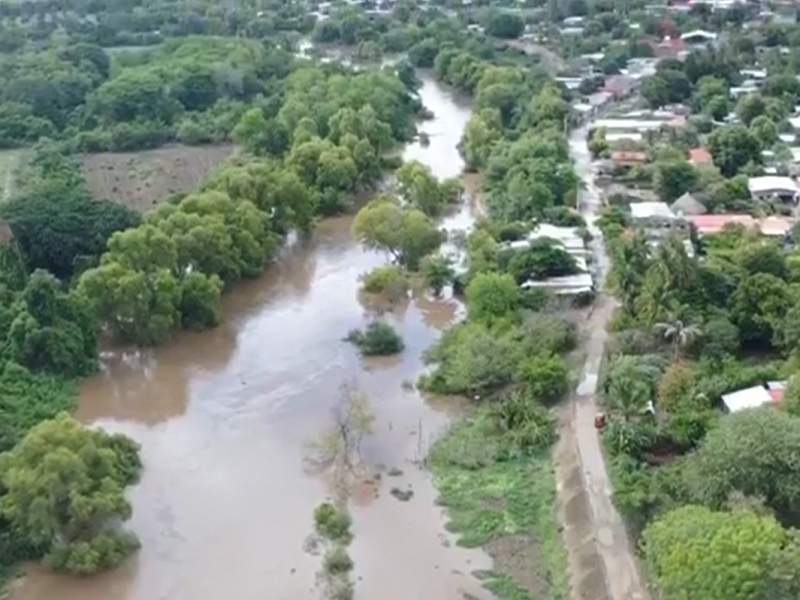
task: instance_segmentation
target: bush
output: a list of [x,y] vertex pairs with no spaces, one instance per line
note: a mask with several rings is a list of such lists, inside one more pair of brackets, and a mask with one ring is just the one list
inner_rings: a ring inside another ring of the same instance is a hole
[[492,416],[501,433],[501,447],[508,456],[529,455],[550,447],[557,439],[556,421],[551,412],[537,402],[535,396],[518,392],[513,392],[497,403],[492,405]]
[[349,543],[352,539],[352,535],[350,531],[351,523],[351,518],[345,511],[337,509],[333,504],[327,502],[317,506],[314,511],[315,532],[321,537],[327,540],[344,544]]
[[439,296],[444,288],[453,283],[455,275],[452,261],[449,257],[442,255],[433,255],[422,258],[421,265],[421,271],[425,280],[426,286],[432,290],[435,296]]
[[348,335],[346,339],[358,347],[362,355],[367,356],[383,356],[396,354],[402,352],[404,345],[402,338],[394,329],[391,325],[382,321],[374,321],[367,327],[366,331],[357,330],[352,330]]
[[326,552],[323,559],[323,566],[324,572],[328,575],[339,575],[347,573],[353,569],[354,565],[353,561],[347,552],[346,549],[340,546],[335,546]]
[[403,269],[398,266],[385,266],[376,268],[369,272],[363,275],[362,280],[363,288],[365,292],[373,294],[387,294],[393,298],[397,298],[406,295],[409,288],[409,281]]
[[566,393],[569,381],[569,371],[565,362],[562,358],[551,353],[542,352],[538,354],[528,357],[521,363],[519,371],[519,379],[526,384],[528,390],[532,397],[541,402],[550,403],[558,400]]

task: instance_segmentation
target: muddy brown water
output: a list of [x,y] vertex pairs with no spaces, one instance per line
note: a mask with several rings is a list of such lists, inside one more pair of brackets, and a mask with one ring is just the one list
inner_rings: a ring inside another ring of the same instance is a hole
[[[362,251],[351,238],[349,217],[322,222],[312,240],[291,244],[283,258],[260,279],[239,284],[224,300],[224,322],[213,331],[180,335],[173,343],[154,350],[118,352],[104,356],[104,370],[83,385],[77,416],[84,421],[127,434],[141,443],[145,470],[140,483],[129,493],[135,511],[129,526],[141,538],[142,550],[120,570],[85,579],[54,575],[33,567],[12,596],[18,600],[216,600],[227,597],[245,600],[320,598],[316,577],[321,559],[304,551],[304,542],[312,530],[312,508],[328,496],[325,482],[307,472],[302,463],[309,443],[329,424],[340,384],[355,378],[371,398],[377,418],[374,434],[365,440],[361,451],[370,465],[403,470],[401,477],[384,476],[377,492],[360,493],[352,506],[355,538],[352,547],[357,600],[459,600],[466,594],[488,598],[470,572],[491,567],[485,553],[457,548],[445,530],[445,519],[429,476],[418,464],[433,439],[447,426],[453,408],[450,402],[426,400],[402,383],[415,380],[422,369],[421,354],[462,309],[455,300],[418,297],[390,314],[407,344],[401,357],[365,362],[342,339],[350,329],[365,325],[370,315],[358,298],[359,275],[386,261],[386,256]],[[430,146],[408,146],[404,156],[426,162],[440,178],[458,175],[463,164],[456,148],[470,109],[432,81],[426,80],[420,95],[437,117],[420,128],[430,134]],[[442,223],[450,229],[465,229],[473,219],[467,205]],[[394,486],[415,491],[412,500],[401,503],[387,492]]]

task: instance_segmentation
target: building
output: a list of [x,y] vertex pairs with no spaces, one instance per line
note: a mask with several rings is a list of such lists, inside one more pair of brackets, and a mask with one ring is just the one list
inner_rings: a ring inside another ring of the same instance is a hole
[[709,164],[713,164],[713,158],[710,152],[706,148],[700,147],[689,150],[689,162],[695,166]]
[[694,215],[701,215],[706,213],[707,211],[706,207],[688,192],[677,199],[670,207],[670,208],[674,214],[679,216]]
[[679,230],[686,230],[687,224],[683,218],[676,215],[665,202],[638,202],[630,204],[631,218],[633,225],[638,228],[657,229],[665,233],[668,231]]
[[709,235],[722,232],[727,225],[739,225],[751,229],[758,229],[760,233],[766,237],[783,238],[790,233],[794,225],[793,220],[786,217],[774,216],[758,219],[746,214],[704,214],[700,215],[687,215],[686,218],[694,227],[699,235]]
[[774,405],[780,403],[783,399],[785,387],[785,382],[769,382],[764,386],[755,386],[727,394],[722,395],[722,401],[728,413],[733,413],[747,409],[756,408],[767,405]]
[[614,99],[619,100],[626,98],[632,94],[635,90],[637,85],[637,81],[635,78],[625,75],[614,75],[607,78],[604,83],[603,91],[611,94]]
[[560,277],[554,277],[544,280],[538,281],[532,280],[525,282],[520,286],[524,289],[545,289],[559,296],[573,296],[592,292],[594,288],[594,282],[591,274],[587,273]]
[[697,30],[691,31],[681,35],[681,40],[685,43],[691,45],[705,45],[710,43],[714,43],[717,39],[717,34],[709,31],[699,29]]
[[647,154],[642,151],[615,151],[611,153],[611,160],[616,167],[629,167],[645,163],[647,160]]
[[769,175],[760,177],[753,177],[748,180],[748,188],[753,199],[762,200],[778,200],[792,204],[796,204],[800,195],[800,188],[799,190],[797,184],[791,177]]

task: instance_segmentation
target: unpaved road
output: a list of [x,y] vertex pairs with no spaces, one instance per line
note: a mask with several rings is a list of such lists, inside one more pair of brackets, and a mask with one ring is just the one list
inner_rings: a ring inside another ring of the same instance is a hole
[[[649,596],[638,570],[636,559],[623,522],[612,501],[612,491],[601,447],[601,441],[594,424],[597,407],[598,375],[607,336],[606,327],[614,308],[614,299],[602,293],[598,296],[595,308],[586,325],[589,336],[586,347],[586,360],[577,389],[562,414],[562,437],[556,452],[557,473],[559,481],[559,501],[565,540],[570,557],[572,600],[649,600]],[[580,193],[580,207],[593,237],[592,248],[599,281],[603,281],[610,264],[600,232],[594,224],[601,205],[598,191],[593,184],[591,160],[585,141],[587,130],[581,127],[570,134],[570,150],[579,176],[586,186]]]

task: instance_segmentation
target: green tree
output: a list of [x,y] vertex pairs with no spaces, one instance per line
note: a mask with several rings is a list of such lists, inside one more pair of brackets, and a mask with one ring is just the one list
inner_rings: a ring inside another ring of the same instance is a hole
[[654,186],[661,199],[666,202],[672,202],[687,192],[691,191],[696,185],[698,178],[697,172],[693,165],[685,161],[660,161],[655,164],[655,170]]
[[120,434],[110,435],[98,429],[87,429],[63,412],[53,420],[45,421],[34,427],[13,450],[0,455],[0,477],[5,493],[0,499],[0,513],[16,528],[22,531],[31,545],[45,548],[44,564],[56,569],[85,574],[92,573],[119,565],[139,545],[135,537],[119,529],[119,523],[131,517],[131,507],[125,496],[125,488],[136,481],[141,469],[137,444]]
[[448,256],[439,254],[425,257],[421,262],[421,270],[427,287],[431,289],[436,297],[440,296],[445,286],[452,284],[455,278],[455,272],[452,259]]
[[750,162],[759,163],[761,147],[759,142],[744,125],[734,124],[715,129],[709,136],[709,147],[713,157],[714,163],[726,177],[733,177]]
[[451,199],[447,197],[448,187],[440,184],[429,168],[418,161],[414,160],[405,163],[397,170],[396,175],[400,194],[402,198],[413,206],[429,216],[434,216],[440,213],[445,204]]
[[444,234],[435,227],[425,214],[418,210],[402,207],[396,200],[384,196],[371,201],[358,212],[353,224],[353,235],[367,248],[388,252],[400,264],[412,270],[419,268],[420,262],[423,258],[437,249],[444,240]]
[[735,110],[736,114],[745,126],[749,127],[754,120],[759,116],[764,115],[766,111],[766,105],[762,96],[758,94],[746,94],[741,96],[736,105]]
[[686,479],[691,495],[697,502],[713,508],[721,507],[731,494],[738,491],[747,496],[761,498],[784,522],[796,522],[800,514],[800,473],[794,467],[796,457],[800,451],[800,421],[783,411],[766,407],[738,412],[724,417],[717,428],[711,429],[699,450],[690,456],[686,471]]
[[519,289],[515,280],[510,274],[490,273],[478,273],[470,282],[466,290],[467,304],[470,318],[476,321],[492,322],[494,320],[503,318],[511,314],[517,308],[520,297]]
[[[643,535],[644,551],[663,600],[682,600],[688,598],[702,598],[706,600],[759,600],[763,597],[765,582],[772,572],[787,539],[786,533],[773,518],[742,510],[730,512],[715,512],[703,507],[685,506],[665,514],[648,526]],[[796,578],[799,574],[796,570],[790,575]]]
[[701,330],[698,326],[689,324],[677,318],[673,318],[665,322],[657,323],[654,327],[654,331],[672,346],[673,360],[677,360],[681,352],[691,346],[701,335]]

